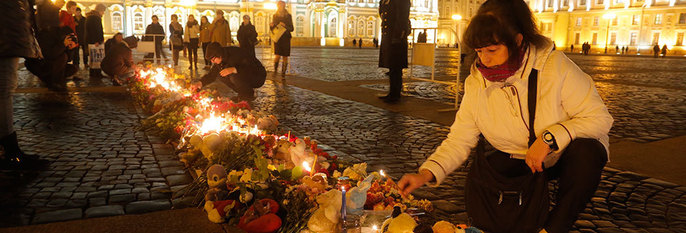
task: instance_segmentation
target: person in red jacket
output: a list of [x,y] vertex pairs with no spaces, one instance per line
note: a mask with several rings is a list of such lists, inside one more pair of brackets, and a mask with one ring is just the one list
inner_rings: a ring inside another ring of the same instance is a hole
[[[71,30],[69,33],[75,33],[76,31],[76,23],[73,16],[76,12],[77,4],[73,1],[68,1],[66,4],[66,11],[64,10],[60,10],[59,17],[60,22],[60,26],[65,27]],[[60,7],[64,4],[64,0],[57,0],[55,4],[59,7]]]

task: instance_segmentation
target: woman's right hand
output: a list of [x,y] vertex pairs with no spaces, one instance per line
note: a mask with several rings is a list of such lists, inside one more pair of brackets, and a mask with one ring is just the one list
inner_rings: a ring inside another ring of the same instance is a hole
[[422,186],[428,182],[434,179],[434,175],[428,170],[424,169],[418,173],[410,174],[406,174],[402,177],[398,183],[400,193],[404,196],[410,193],[414,190]]

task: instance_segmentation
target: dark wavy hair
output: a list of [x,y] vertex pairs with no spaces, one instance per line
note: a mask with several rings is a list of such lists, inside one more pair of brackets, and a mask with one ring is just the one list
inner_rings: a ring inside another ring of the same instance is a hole
[[530,43],[537,47],[544,46],[547,44],[545,36],[541,35],[536,25],[536,21],[527,4],[522,0],[488,0],[482,4],[477,13],[472,19],[463,36],[465,44],[472,48],[481,48],[492,45],[501,44],[505,45],[509,51],[509,59],[519,58],[521,47],[516,40],[517,34],[522,34],[523,38],[521,46],[525,46]]

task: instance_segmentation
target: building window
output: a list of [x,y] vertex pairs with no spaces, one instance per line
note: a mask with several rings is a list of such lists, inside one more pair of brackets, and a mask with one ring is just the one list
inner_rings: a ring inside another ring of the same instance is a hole
[[618,24],[618,17],[613,17],[615,18],[612,18],[611,22],[612,26],[617,26]]
[[563,2],[562,6],[568,7],[569,5],[569,1],[567,0],[563,0]]
[[365,22],[363,19],[361,19],[358,21],[357,30],[357,35],[362,36],[364,36]]
[[265,18],[262,14],[258,14],[255,18],[255,21],[254,21],[256,28],[256,32],[257,30],[258,34],[264,34],[265,30]]
[[575,40],[574,44],[580,44],[580,33],[576,32],[578,33],[575,33]]
[[582,6],[586,5],[586,0],[579,0],[579,4],[577,5]]
[[593,21],[593,26],[598,26],[599,24],[599,18],[598,16],[594,16]]
[[304,17],[301,15],[296,17],[296,35],[300,37],[302,37],[304,34]]
[[142,13],[138,12],[136,12],[133,17],[134,29],[136,31],[143,31],[144,29],[144,22]]
[[677,33],[676,40],[676,44],[674,45],[678,46],[682,46],[683,45],[684,33],[685,32],[681,32]]
[[120,12],[114,12],[112,15],[112,28],[114,32],[119,32],[123,31],[122,24],[123,26],[122,20],[122,16]]
[[604,4],[604,0],[597,0],[597,3],[595,4],[599,5],[603,5]]
[[551,8],[552,8],[554,3],[554,0],[548,0],[548,6],[546,7]]
[[609,44],[614,45],[616,45],[616,41],[617,33],[615,32],[611,32],[610,35],[610,40]]
[[375,23],[373,19],[369,19],[367,22],[367,36],[373,36],[374,34],[374,23]]
[[354,18],[350,17],[348,20],[348,36],[354,36],[355,34],[355,27]]
[[580,17],[579,16],[576,20],[576,26],[581,26],[582,24],[582,18]]
[[595,31],[592,35],[592,44],[595,45],[597,44],[597,39],[598,33],[596,32]]
[[660,25],[662,21],[662,14],[656,14],[654,24],[656,25]]
[[686,24],[686,13],[680,13],[679,18],[679,22],[677,23],[682,24]]
[[631,46],[635,46],[637,43],[637,32],[631,32],[630,35],[630,44]]
[[653,35],[652,39],[652,43],[650,44],[659,44],[660,34],[659,32],[654,32]]
[[638,15],[632,15],[632,25],[638,25],[640,22],[640,16]]
[[331,17],[330,21],[329,19],[328,33],[328,37],[336,37],[337,35],[337,21],[335,17]]

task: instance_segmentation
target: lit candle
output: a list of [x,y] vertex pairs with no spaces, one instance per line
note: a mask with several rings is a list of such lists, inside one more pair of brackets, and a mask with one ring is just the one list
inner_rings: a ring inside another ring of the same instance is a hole
[[317,161],[317,156],[318,158],[317,154],[315,154],[314,161],[312,165],[311,171],[312,171],[311,175],[314,174],[315,170],[316,172],[316,166],[315,168]]
[[342,199],[341,214],[341,218],[344,222],[346,219],[347,210],[346,205],[346,193],[345,186],[341,186],[342,192]]
[[372,228],[372,232],[374,233],[378,233],[378,229],[377,225],[373,225]]
[[381,179],[386,178],[386,176],[383,170],[380,170],[379,173],[382,177],[383,178]]
[[312,175],[312,171],[310,166],[308,162],[307,161],[303,161],[302,166],[308,173],[308,175],[312,176],[310,175]]

